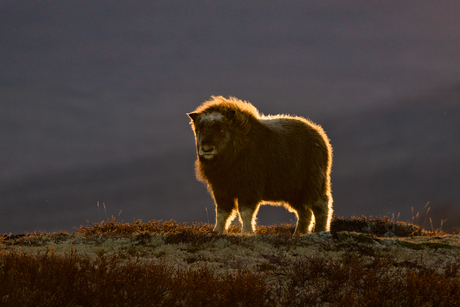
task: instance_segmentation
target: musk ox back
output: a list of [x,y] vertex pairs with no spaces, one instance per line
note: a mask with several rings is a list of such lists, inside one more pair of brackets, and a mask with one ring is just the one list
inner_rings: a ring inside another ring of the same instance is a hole
[[238,211],[243,226],[242,233],[253,233],[255,229],[255,218],[261,203],[282,204],[297,216],[297,226],[294,234],[303,234],[313,231],[329,231],[332,214],[332,199],[330,185],[330,176],[332,160],[332,150],[326,135],[321,127],[301,117],[293,117],[284,115],[262,116],[252,104],[233,98],[216,97],[212,96],[210,101],[205,102],[189,115],[196,140],[197,159],[195,164],[197,179],[206,183],[216,205],[216,223],[214,231],[225,232]]

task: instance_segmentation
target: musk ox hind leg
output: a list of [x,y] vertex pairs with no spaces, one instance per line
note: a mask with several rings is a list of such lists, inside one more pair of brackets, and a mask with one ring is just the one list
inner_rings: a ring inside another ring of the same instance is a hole
[[300,235],[307,234],[311,232],[313,226],[312,223],[312,211],[308,207],[304,205],[299,205],[301,206],[295,207],[297,208],[296,213],[295,211],[298,220],[297,221],[297,225],[293,235],[296,236],[296,235]]
[[324,196],[312,204],[312,209],[315,219],[315,225],[314,232],[330,231],[330,227],[332,216],[332,200],[330,196]]

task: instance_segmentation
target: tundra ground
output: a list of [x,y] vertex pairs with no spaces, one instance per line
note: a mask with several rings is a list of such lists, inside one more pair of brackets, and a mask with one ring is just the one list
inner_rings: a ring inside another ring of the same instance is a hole
[[39,233],[17,236],[5,235],[0,243],[0,300],[4,306],[35,306],[38,301],[48,305],[89,306],[102,306],[109,303],[113,306],[164,306],[169,305],[184,306],[192,304],[219,306],[234,304],[245,306],[407,306],[419,302],[418,306],[458,305],[460,301],[460,235],[426,231],[415,225],[382,219],[334,218],[330,232],[293,237],[294,225],[259,226],[255,235],[239,235],[240,227],[232,226],[228,234],[213,233],[211,224],[178,224],[173,221],[158,221],[125,223],[112,221],[81,227],[74,233]]

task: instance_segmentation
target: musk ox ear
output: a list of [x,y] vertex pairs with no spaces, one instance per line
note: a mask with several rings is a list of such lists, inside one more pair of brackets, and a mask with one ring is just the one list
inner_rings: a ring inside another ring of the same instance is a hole
[[193,112],[189,113],[186,114],[194,121],[196,121],[197,117],[198,119],[199,113]]

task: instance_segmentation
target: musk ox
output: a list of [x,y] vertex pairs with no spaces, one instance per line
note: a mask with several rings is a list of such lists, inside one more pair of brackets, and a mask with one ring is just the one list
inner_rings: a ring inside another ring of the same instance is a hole
[[197,159],[195,164],[197,179],[205,183],[216,204],[216,223],[214,231],[225,232],[238,211],[243,226],[242,233],[255,233],[255,220],[260,204],[265,203],[283,205],[297,216],[297,226],[294,234],[300,235],[312,232],[329,231],[332,214],[332,200],[330,182],[330,176],[332,160],[332,149],[324,130],[319,126],[304,118],[284,115],[264,116],[250,103],[231,97],[227,99],[221,96],[212,96],[210,100],[205,102],[194,111],[189,114],[196,141]]

